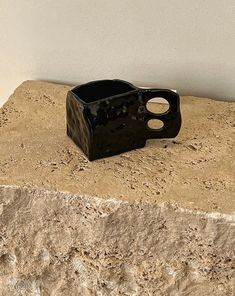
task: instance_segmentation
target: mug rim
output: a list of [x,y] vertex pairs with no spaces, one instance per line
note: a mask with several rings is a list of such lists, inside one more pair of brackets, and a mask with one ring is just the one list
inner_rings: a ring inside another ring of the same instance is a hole
[[[96,80],[88,82],[84,84],[79,85],[74,87],[70,90],[68,91],[73,94],[72,95],[76,97],[77,100],[82,102],[85,105],[89,105],[100,102],[105,101],[108,99],[121,97],[124,95],[135,93],[136,91],[140,90],[139,88],[135,86],[131,83],[124,80],[118,79],[102,79],[100,80]],[[134,89],[118,94],[105,97],[102,98],[94,101],[88,102],[84,101],[81,97],[77,95],[74,91],[80,88],[81,87],[88,86],[91,84],[101,83],[104,82],[120,82],[129,86]]]

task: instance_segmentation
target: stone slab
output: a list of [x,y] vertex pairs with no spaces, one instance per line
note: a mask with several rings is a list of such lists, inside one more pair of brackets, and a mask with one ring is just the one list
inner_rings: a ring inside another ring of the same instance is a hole
[[143,201],[153,203],[161,203],[165,201],[172,201],[183,207],[211,212],[233,213],[235,211],[234,192],[235,150],[234,146],[235,140],[235,103],[222,102],[192,97],[181,97],[181,104],[183,122],[181,131],[177,138],[168,140],[148,140],[146,147],[116,156],[91,162],[87,160],[81,152],[66,135],[65,126],[65,99],[69,86],[37,81],[26,81],[17,89],[0,111],[0,131],[1,135],[0,152],[0,184],[7,185],[30,185],[42,188],[96,196],[103,198],[115,198],[128,201]]
[[65,296],[127,296],[177,296],[208,296],[233,296],[235,289],[235,248],[234,179],[234,125],[235,103],[219,102],[203,98],[182,97],[183,126],[178,138],[167,140],[150,140],[144,148],[90,163],[65,134],[65,98],[70,86],[38,81],[25,81],[14,93],[0,111],[0,295],[7,296]]

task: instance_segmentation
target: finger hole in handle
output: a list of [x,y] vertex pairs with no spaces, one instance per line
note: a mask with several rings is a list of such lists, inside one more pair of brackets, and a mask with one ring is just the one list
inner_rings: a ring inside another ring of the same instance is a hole
[[157,131],[162,129],[164,126],[164,122],[162,120],[156,119],[150,119],[147,123],[149,129],[154,130],[152,131]]
[[146,109],[151,112],[155,114],[161,114],[169,111],[170,107],[169,103],[165,98],[161,97],[156,97],[149,99],[146,104]]

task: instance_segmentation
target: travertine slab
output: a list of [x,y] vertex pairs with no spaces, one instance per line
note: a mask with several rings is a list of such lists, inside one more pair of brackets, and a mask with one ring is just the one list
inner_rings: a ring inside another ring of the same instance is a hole
[[182,129],[177,139],[149,141],[145,148],[90,163],[66,135],[65,128],[65,98],[70,86],[37,81],[26,81],[19,87],[0,111],[0,295],[83,295],[105,296],[128,295],[234,295],[235,204],[234,177],[235,104],[185,96],[181,99],[183,122]]

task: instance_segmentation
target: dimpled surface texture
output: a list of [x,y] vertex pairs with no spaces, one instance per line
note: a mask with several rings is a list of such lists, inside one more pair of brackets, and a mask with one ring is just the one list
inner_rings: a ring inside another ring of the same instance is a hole
[[66,105],[67,131],[68,136],[72,138],[73,140],[78,146],[83,148],[83,152],[87,155],[91,154],[90,153],[90,145],[91,140],[90,138],[91,136],[89,130],[88,124],[85,119],[84,116],[84,110],[83,106],[79,104],[75,98],[71,95],[72,94],[68,92]]
[[66,120],[65,101],[69,86],[37,81],[26,81],[19,87],[0,111],[0,295],[7,296],[56,296],[117,296],[121,295],[142,296],[156,295],[165,296],[209,296],[234,296],[235,207],[234,200],[234,103],[218,102],[203,98],[181,97],[183,123],[181,131],[176,139],[166,140],[152,140],[143,148],[105,159],[89,162],[66,134]]

